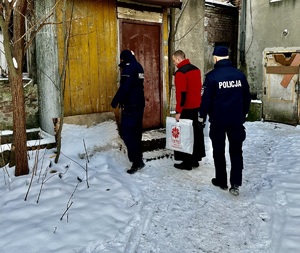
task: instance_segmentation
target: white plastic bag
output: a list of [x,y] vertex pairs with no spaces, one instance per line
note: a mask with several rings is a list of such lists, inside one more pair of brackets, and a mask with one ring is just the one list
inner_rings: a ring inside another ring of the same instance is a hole
[[169,149],[186,153],[191,154],[193,153],[194,136],[193,129],[193,121],[189,119],[181,119],[177,122],[175,118],[171,117],[167,117],[166,120],[166,148]]

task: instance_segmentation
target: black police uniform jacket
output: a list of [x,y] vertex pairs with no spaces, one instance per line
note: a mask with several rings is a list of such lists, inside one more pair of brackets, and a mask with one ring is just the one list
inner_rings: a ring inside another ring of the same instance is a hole
[[200,108],[200,117],[205,119],[208,114],[209,116],[209,121],[212,123],[225,126],[232,125],[240,125],[244,123],[250,107],[251,100],[251,96],[248,83],[244,74],[239,70],[232,66],[231,62],[227,58],[219,61],[215,64],[214,69],[207,74],[203,85],[204,91]]
[[122,69],[121,73],[120,86],[111,103],[112,108],[116,108],[118,104],[126,110],[133,110],[137,108],[141,109],[145,107],[144,86],[144,71],[141,65],[136,59],[134,55],[133,55],[125,59],[120,65],[119,65]]

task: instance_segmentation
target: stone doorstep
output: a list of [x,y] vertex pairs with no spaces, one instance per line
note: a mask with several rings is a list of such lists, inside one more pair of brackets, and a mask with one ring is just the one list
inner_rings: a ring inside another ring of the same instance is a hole
[[161,129],[148,130],[143,132],[142,139],[142,146],[143,152],[152,151],[158,149],[164,149],[166,144],[165,133],[165,128],[159,128]]
[[[105,121],[110,120],[116,121],[115,113],[111,112],[104,112],[102,113],[96,113],[80,115],[64,117],[64,123],[71,124],[83,125],[87,125],[88,127]],[[144,152],[153,150],[158,149],[165,148],[165,130],[166,129],[162,128],[161,129],[149,130],[143,132],[142,141],[142,148]]]
[[161,159],[167,157],[173,157],[174,152],[171,150],[166,149],[166,129],[164,128],[160,128],[162,129],[158,129],[146,131],[143,132],[142,143],[143,157],[145,162],[153,160],[156,160]]

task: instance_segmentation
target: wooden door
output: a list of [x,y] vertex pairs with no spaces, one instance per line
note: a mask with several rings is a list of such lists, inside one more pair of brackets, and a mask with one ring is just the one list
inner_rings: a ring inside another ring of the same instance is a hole
[[[116,89],[117,83],[117,64],[116,60],[117,50],[117,30],[116,7],[115,1],[107,0],[75,0],[67,2],[66,20],[70,20],[70,36],[68,51],[68,55],[66,81],[64,95],[64,115],[68,116],[86,114],[111,111],[110,103]],[[64,57],[64,44],[63,25],[56,25],[58,32],[58,41],[59,61],[62,65]],[[60,24],[64,18],[63,6],[63,2],[58,2],[56,13],[58,24]],[[60,64],[60,73],[64,67]],[[68,25],[65,29],[69,29]]]
[[152,23],[137,22],[125,20],[120,20],[120,51],[128,49],[133,51],[137,59],[143,67],[145,73],[144,88],[146,104],[143,122],[143,128],[148,129],[161,127],[162,100],[161,91],[161,77],[160,73],[161,67],[160,51],[161,39],[160,40],[161,29],[160,24]]

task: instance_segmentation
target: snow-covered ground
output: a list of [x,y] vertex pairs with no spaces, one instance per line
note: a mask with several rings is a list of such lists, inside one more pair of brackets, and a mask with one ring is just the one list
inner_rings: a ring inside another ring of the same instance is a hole
[[[227,192],[215,187],[210,183],[214,170],[210,140],[206,136],[206,149],[207,155],[200,164],[199,168],[188,171],[175,170],[171,151],[163,150],[145,153],[146,167],[132,176],[125,172],[129,166],[123,142],[118,136],[116,123],[111,120],[89,128],[75,125],[64,124],[62,153],[58,164],[54,163],[54,150],[29,151],[30,166],[36,173],[17,178],[13,176],[13,168],[0,168],[0,252],[5,253],[72,253],[242,253],[300,253],[300,128],[282,124],[257,122],[246,122],[247,136],[244,147],[244,181],[237,198]],[[231,165],[228,159],[228,170]]]

